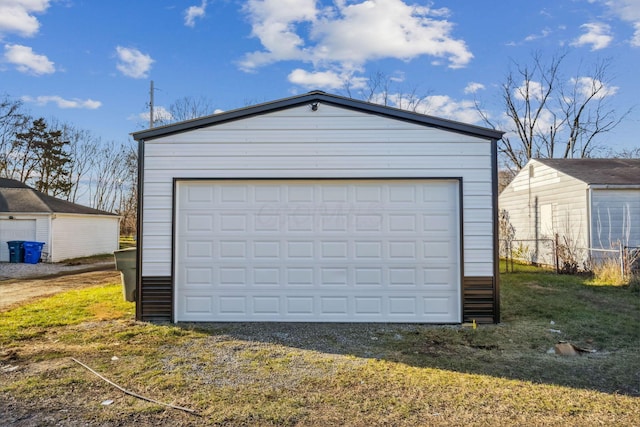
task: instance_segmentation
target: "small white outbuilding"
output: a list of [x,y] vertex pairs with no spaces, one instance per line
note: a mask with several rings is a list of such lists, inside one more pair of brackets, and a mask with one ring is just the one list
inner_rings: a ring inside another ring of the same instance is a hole
[[32,189],[20,181],[0,177],[0,262],[7,262],[11,259],[7,242],[12,241],[35,241],[44,243],[42,261],[57,262],[68,259],[110,253],[119,248],[119,229],[120,217],[114,214],[62,200]]
[[497,176],[496,143],[502,132],[315,91],[305,94],[132,134],[139,143],[138,320],[201,321],[389,322],[444,323],[499,322],[498,269],[496,243]]

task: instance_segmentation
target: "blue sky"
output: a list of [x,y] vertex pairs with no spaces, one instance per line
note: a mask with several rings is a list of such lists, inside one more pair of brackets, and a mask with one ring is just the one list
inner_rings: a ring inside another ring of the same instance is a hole
[[480,125],[474,106],[474,98],[497,124],[502,120],[499,86],[514,63],[527,63],[535,51],[548,58],[559,52],[567,52],[563,68],[566,80],[580,76],[600,59],[610,61],[606,91],[610,107],[619,114],[636,107],[616,129],[598,140],[598,144],[616,150],[639,147],[640,113],[640,0],[453,0],[449,1],[399,0],[193,0],[181,1],[159,0],[0,0],[0,92],[23,100],[32,115],[69,122],[106,140],[127,141],[130,132],[145,128],[150,80],[155,81],[155,106],[159,112],[181,97],[207,98],[219,112],[318,89],[344,95],[344,81],[349,81],[353,96],[357,98],[367,78],[379,72],[390,78],[392,94],[414,92],[423,97],[425,113]]

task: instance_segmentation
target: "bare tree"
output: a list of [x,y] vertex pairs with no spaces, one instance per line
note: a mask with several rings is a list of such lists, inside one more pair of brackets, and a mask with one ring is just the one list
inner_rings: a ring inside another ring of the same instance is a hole
[[353,93],[352,82],[348,80],[343,84],[343,91],[348,97],[361,99],[368,102],[389,106],[414,112],[419,112],[426,113],[429,107],[428,102],[429,94],[421,95],[418,92],[418,87],[413,87],[408,90],[402,88],[399,81],[383,72],[379,71],[369,76],[364,86],[357,90],[355,94]]
[[105,211],[114,212],[119,208],[121,199],[127,182],[132,178],[129,175],[129,166],[127,162],[127,157],[128,151],[125,145],[111,141],[100,146],[92,163],[89,186],[90,192],[90,202],[92,207]]
[[629,148],[630,149],[624,149],[617,153],[612,154],[610,157],[626,159],[633,159],[640,158],[640,147],[638,147],[633,149]]
[[127,174],[128,179],[121,184],[121,195],[119,203],[119,207],[116,212],[122,216],[121,225],[121,234],[126,235],[131,235],[135,233],[137,222],[137,208],[138,190],[137,171],[138,159],[137,152],[133,144],[125,149],[125,154]]
[[566,85],[561,86],[559,99],[564,119],[567,126],[568,134],[563,154],[564,159],[576,157],[580,158],[589,157],[594,148],[593,142],[596,137],[613,129],[629,114],[630,109],[623,113],[620,117],[616,117],[615,111],[609,108],[608,104],[611,97],[616,91],[611,89],[611,80],[608,76],[608,69],[610,65],[610,60],[604,60],[595,64],[588,76],[581,76],[580,73],[570,79]]
[[12,169],[12,160],[15,156],[19,148],[14,143],[15,135],[25,131],[31,121],[31,117],[25,112],[21,101],[12,99],[8,95],[4,95],[0,102],[0,176],[15,179]]
[[545,65],[537,53],[533,59],[533,65],[518,66],[517,71],[509,73],[501,88],[506,115],[509,119],[518,138],[514,145],[509,137],[503,137],[500,150],[519,171],[531,157],[541,157],[546,147],[546,157],[554,157],[548,153],[553,153],[556,138],[558,131],[562,125],[562,120],[550,107],[552,96],[556,90],[559,68],[564,56],[553,57],[549,65]]
[[213,101],[203,96],[197,98],[186,96],[175,101],[169,106],[164,115],[156,116],[154,120],[155,125],[160,126],[182,121],[189,120],[208,115],[213,114],[215,109]]
[[[615,91],[610,84],[611,80],[608,76],[608,69],[611,61],[607,59],[600,61],[588,72],[583,74],[579,69],[573,78],[565,78],[562,72],[566,53],[558,54],[545,61],[540,53],[534,53],[530,64],[515,64],[517,70],[509,72],[501,88],[501,94],[508,122],[504,130],[510,131],[500,140],[499,149],[505,166],[512,171],[520,170],[529,159],[537,157],[550,158],[589,157],[597,147],[595,143],[596,137],[615,128],[629,111],[616,118],[615,110],[609,108],[608,101]],[[496,128],[496,124],[476,101],[476,108],[487,125]]]

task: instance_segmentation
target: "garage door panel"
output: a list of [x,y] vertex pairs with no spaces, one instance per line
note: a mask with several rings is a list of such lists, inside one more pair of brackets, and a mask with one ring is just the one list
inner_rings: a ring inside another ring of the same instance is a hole
[[203,287],[209,287],[213,286],[214,280],[213,269],[208,267],[184,267],[185,275],[184,282],[185,288],[190,288],[194,287],[198,288]]
[[185,228],[187,232],[195,233],[202,232],[209,232],[213,231],[213,217],[208,214],[189,214],[186,218],[186,226]]
[[455,242],[450,239],[433,238],[423,242],[421,257],[427,262],[448,262],[456,257],[457,249]]
[[212,260],[214,253],[214,243],[209,240],[197,240],[193,239],[185,242],[185,254],[187,258],[191,260],[195,260],[195,258],[204,258],[208,260]]
[[177,183],[176,274],[176,320],[347,321],[354,319],[361,321],[455,322],[460,321],[460,294],[458,181],[410,180],[399,182],[349,180],[312,182],[287,180],[270,181],[190,181]]
[[254,279],[253,282],[256,286],[268,286],[277,287],[282,282],[281,275],[281,271],[279,268],[267,267],[257,267],[253,269],[253,275]]
[[220,288],[241,286],[246,288],[257,287],[286,288],[290,289],[314,287],[321,289],[339,286],[362,289],[382,289],[390,290],[410,287],[420,291],[441,290],[456,291],[458,270],[456,265],[421,266],[396,264],[381,266],[345,266],[340,264],[276,267],[269,264],[262,266],[249,266],[244,263],[236,263],[223,266],[204,267],[192,264],[186,265],[182,268],[183,274],[178,276],[178,280],[182,285],[182,289],[198,289],[204,286]]
[[315,282],[314,275],[315,277],[314,268],[312,267],[285,267],[287,273],[286,274],[287,279],[285,283],[290,286],[312,286]]
[[205,206],[210,204],[214,199],[213,193],[214,195],[215,188],[208,186],[188,186],[183,194],[184,194],[184,198],[180,201],[183,203],[188,203],[192,207],[196,207],[199,205]]
[[447,294],[435,294],[428,296],[417,296],[408,292],[385,296],[374,296],[345,293],[330,295],[320,295],[299,292],[286,295],[256,291],[252,295],[225,292],[218,295],[198,294],[183,297],[179,304],[183,321],[245,321],[249,319],[259,321],[308,321],[319,318],[323,321],[334,321],[347,322],[351,321],[374,322],[385,321],[408,322],[450,322],[451,311],[456,309],[458,302],[455,297]]

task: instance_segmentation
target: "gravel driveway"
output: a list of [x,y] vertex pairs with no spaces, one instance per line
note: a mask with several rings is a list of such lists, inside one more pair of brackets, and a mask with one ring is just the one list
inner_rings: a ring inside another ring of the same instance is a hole
[[115,270],[114,262],[102,262],[86,263],[76,265],[43,263],[37,264],[9,263],[0,263],[0,311],[4,310],[31,300],[48,296],[64,291],[91,286],[120,282],[120,273]]
[[20,263],[8,263],[4,262],[0,263],[0,281],[11,279],[42,278],[47,277],[64,275],[92,271],[115,269],[115,263],[112,261],[101,261],[93,263],[85,263],[73,265],[62,263],[40,263],[36,264]]

